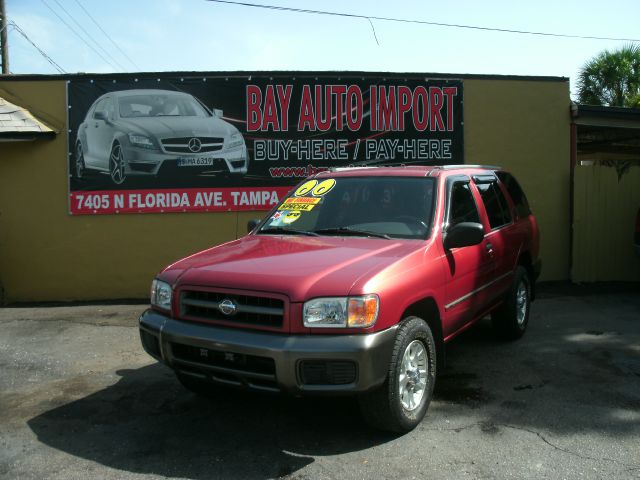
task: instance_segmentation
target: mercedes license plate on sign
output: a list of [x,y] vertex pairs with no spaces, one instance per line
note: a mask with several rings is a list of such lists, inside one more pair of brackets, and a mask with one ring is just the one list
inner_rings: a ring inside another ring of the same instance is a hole
[[214,165],[215,158],[211,157],[200,157],[196,158],[178,158],[177,162],[177,166],[182,167],[187,166],[210,166]]

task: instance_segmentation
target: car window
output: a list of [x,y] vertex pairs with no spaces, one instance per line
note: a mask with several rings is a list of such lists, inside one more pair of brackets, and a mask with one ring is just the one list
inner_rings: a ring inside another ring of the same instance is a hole
[[473,222],[480,223],[480,220],[477,207],[475,202],[468,182],[457,182],[452,185],[450,200],[448,224],[452,226],[459,223],[466,222]]
[[148,117],[159,117],[163,116],[178,117],[205,117],[210,115],[191,95],[154,93],[152,94],[129,95],[120,98],[118,102],[119,114],[121,118]]
[[525,217],[531,214],[529,203],[523,191],[513,175],[506,172],[497,172],[496,174],[505,187],[514,204],[518,217],[521,218]]
[[496,181],[484,183],[478,183],[477,186],[486,209],[491,229],[496,229],[511,222],[511,215],[508,208],[508,204],[503,194]]

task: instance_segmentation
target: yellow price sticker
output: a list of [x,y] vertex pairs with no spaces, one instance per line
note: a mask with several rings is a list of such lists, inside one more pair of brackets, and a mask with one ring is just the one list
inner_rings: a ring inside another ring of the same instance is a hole
[[283,202],[277,210],[291,210],[306,211],[310,211],[320,202],[320,198],[306,197],[290,197]]
[[301,215],[301,211],[290,211],[284,216],[283,221],[284,224],[290,224],[294,222],[299,219]]
[[322,196],[332,190],[336,183],[335,179],[327,179],[317,184],[312,190],[312,195],[317,196]]
[[303,197],[309,193],[312,195],[317,197],[322,196],[332,190],[336,183],[335,179],[327,179],[321,182],[315,180],[310,180],[301,185],[295,192],[294,195],[297,197]]

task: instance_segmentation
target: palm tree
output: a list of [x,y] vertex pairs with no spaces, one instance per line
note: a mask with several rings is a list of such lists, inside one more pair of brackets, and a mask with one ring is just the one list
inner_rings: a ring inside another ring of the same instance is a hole
[[584,64],[580,72],[578,80],[578,102],[583,104],[640,108],[640,44],[630,44],[612,52],[605,50]]

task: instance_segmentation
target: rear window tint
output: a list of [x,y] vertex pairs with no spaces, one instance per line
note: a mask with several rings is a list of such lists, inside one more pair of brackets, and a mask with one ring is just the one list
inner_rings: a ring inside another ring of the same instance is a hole
[[511,222],[511,216],[508,208],[508,204],[504,196],[496,181],[492,182],[476,184],[480,193],[487,212],[491,229],[496,229]]
[[514,177],[510,174],[506,172],[496,172],[496,174],[505,187],[515,206],[517,217],[522,218],[531,214],[529,203],[522,189]]

